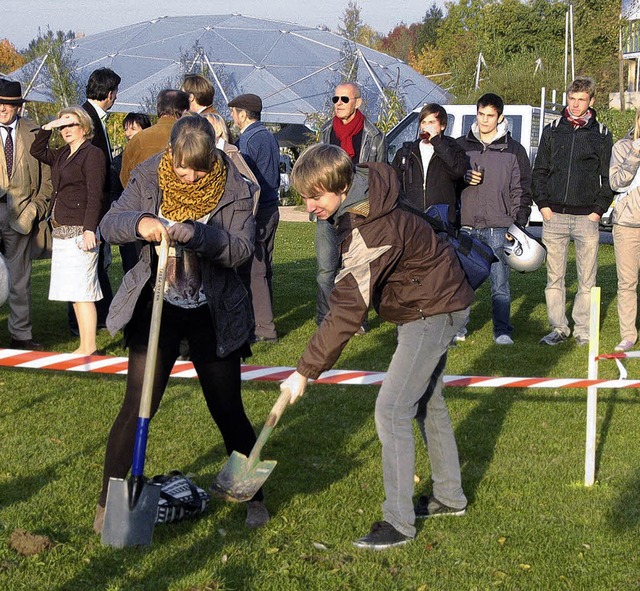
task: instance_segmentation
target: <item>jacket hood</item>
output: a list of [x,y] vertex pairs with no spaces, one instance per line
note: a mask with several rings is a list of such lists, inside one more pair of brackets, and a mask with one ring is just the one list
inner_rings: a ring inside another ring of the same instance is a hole
[[[507,117],[504,117],[503,121],[498,124],[497,128],[497,132],[495,136],[491,142],[492,144],[498,142],[502,138],[506,136],[509,131],[509,126]],[[477,121],[472,124],[469,135],[475,137],[478,141],[482,142],[479,131]]]
[[344,201],[335,214],[337,221],[347,213],[351,213],[362,217],[362,223],[367,223],[384,215],[394,209],[397,205],[400,189],[400,184],[396,174],[392,167],[384,163],[370,162],[356,166],[356,173],[351,187]]

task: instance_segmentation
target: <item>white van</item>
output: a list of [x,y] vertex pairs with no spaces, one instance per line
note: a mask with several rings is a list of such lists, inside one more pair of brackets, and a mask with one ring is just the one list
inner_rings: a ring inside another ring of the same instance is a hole
[[[527,105],[505,105],[504,114],[508,121],[511,134],[514,139],[521,143],[526,150],[533,167],[538,148],[542,128],[560,116],[560,111],[545,111],[544,120],[541,126],[540,108]],[[387,134],[388,148],[388,161],[392,162],[397,150],[401,148],[404,142],[414,141],[418,136],[418,115],[422,108],[417,108],[407,116]],[[467,134],[476,118],[477,106],[473,105],[443,105],[447,112],[448,122],[445,134],[452,137],[457,138]],[[542,223],[542,218],[536,205],[532,204],[530,223]]]

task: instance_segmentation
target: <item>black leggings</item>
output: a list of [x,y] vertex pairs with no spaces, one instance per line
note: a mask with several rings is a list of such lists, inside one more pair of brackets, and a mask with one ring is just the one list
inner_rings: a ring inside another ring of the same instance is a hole
[[[183,337],[189,341],[190,353],[210,414],[220,430],[228,454],[235,450],[248,456],[256,440],[255,432],[245,412],[241,396],[241,352],[237,350],[224,358],[216,356],[216,341],[208,306],[202,306],[196,309],[182,309],[165,302],[163,307],[157,364],[152,393],[151,418],[157,412],[172,369],[179,354],[179,345]],[[125,478],[131,467],[137,421],[145,366],[151,311],[150,305],[138,313],[128,328],[130,351],[125,399],[110,431],[106,450],[102,490],[98,504],[105,506],[109,477]],[[252,500],[263,500],[263,494],[261,489]]]

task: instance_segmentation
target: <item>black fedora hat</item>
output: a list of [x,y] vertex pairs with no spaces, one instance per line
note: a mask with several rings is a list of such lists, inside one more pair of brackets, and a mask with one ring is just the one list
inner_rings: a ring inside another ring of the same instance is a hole
[[20,105],[27,101],[22,96],[22,90],[19,82],[9,80],[4,78],[0,78],[0,103],[7,104]]

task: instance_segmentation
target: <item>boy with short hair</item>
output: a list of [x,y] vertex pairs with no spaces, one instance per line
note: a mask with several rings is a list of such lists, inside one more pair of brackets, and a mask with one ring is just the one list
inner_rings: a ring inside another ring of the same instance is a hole
[[509,278],[510,270],[502,248],[508,228],[515,222],[523,226],[527,225],[531,202],[531,171],[529,159],[523,146],[512,138],[503,112],[505,104],[500,96],[488,92],[478,100],[476,120],[467,135],[458,139],[459,144],[466,151],[470,167],[464,178],[467,185],[461,192],[461,225],[468,228],[471,233],[480,238],[492,248],[498,260],[492,264],[490,275],[494,340],[497,345],[513,345],[513,328],[510,321],[511,299]]
[[569,86],[567,104],[559,120],[546,126],[543,131],[533,171],[533,194],[543,219],[542,240],[547,249],[547,282],[545,292],[548,318],[552,331],[540,339],[540,344],[554,346],[566,341],[571,333],[566,312],[566,292],[565,279],[569,241],[574,240],[578,286],[573,305],[574,337],[577,345],[585,345],[589,343],[590,291],[596,282],[599,241],[599,221],[611,203],[613,196],[609,181],[609,167],[612,149],[612,136],[608,129],[598,122],[594,108],[595,82],[590,77],[579,77]]
[[292,172],[292,184],[305,200],[307,211],[330,223],[337,229],[342,262],[330,300],[330,309],[299,360],[296,371],[281,386],[291,391],[293,402],[304,393],[309,378],[315,378],[332,366],[373,305],[380,317],[398,325],[398,344],[376,402],[375,416],[377,431],[382,444],[383,475],[386,497],[383,507],[384,521],[374,523],[369,533],[353,543],[358,548],[381,549],[405,544],[415,536],[415,511],[413,506],[415,451],[412,421],[417,420],[428,449],[432,467],[433,493],[418,502],[419,517],[447,514],[462,515],[468,502],[462,490],[459,459],[453,430],[443,395],[443,380],[448,348],[454,336],[466,321],[473,294],[452,247],[436,236],[429,224],[416,214],[398,207],[399,182],[393,169],[384,163],[370,163],[354,166],[347,153],[335,145],[320,144],[308,148],[298,159]]

